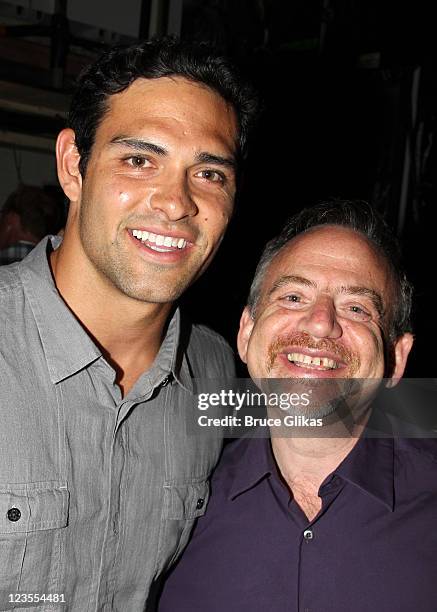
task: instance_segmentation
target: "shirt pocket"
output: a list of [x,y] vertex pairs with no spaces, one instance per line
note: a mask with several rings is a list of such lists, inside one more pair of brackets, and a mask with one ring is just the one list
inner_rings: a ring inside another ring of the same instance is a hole
[[162,518],[161,522],[158,564],[160,571],[169,568],[178,558],[187,544],[196,519],[205,513],[210,493],[209,482],[206,478],[193,481],[182,483],[164,485],[164,497]]
[[0,484],[0,591],[11,593],[17,592],[56,593],[62,592],[61,578],[64,562],[63,532],[68,522],[69,492],[65,483],[49,481],[23,484]]

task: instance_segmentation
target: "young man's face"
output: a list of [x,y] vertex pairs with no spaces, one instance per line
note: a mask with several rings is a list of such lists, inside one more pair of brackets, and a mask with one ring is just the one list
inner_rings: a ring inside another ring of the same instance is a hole
[[125,294],[137,300],[166,304],[176,299],[196,277],[203,272],[216,252],[232,213],[236,186],[235,163],[238,130],[235,112],[220,96],[207,88],[179,77],[171,78],[138,79],[126,90],[109,98],[109,109],[98,128],[83,182],[75,205],[79,245],[89,263],[107,280]]
[[[336,226],[325,226],[316,228],[294,239],[279,252],[268,268],[262,283],[261,296],[254,321],[246,310],[243,314],[239,336],[239,351],[253,378],[356,378],[381,380],[384,375],[384,341],[385,313],[390,314],[393,289],[388,267],[383,259],[363,236],[349,229]],[[412,341],[411,334],[406,334],[396,342],[394,378],[402,376]]]

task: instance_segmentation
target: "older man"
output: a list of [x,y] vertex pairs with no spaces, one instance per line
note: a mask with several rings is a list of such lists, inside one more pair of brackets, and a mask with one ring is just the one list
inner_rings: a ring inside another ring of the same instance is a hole
[[60,133],[57,143],[58,177],[70,204],[64,240],[45,238],[23,262],[2,268],[0,275],[0,455],[0,609],[23,605],[52,610],[140,612],[148,606],[154,581],[184,546],[195,517],[204,512],[208,478],[221,450],[221,439],[188,438],[185,425],[193,406],[192,376],[216,377],[233,369],[232,353],[222,339],[211,331],[184,323],[174,301],[206,268],[216,253],[232,213],[239,165],[255,110],[254,97],[225,58],[215,54],[211,48],[163,40],[111,49],[81,75],[72,103],[69,127]]
[[[206,515],[198,521],[192,541],[165,585],[159,612],[305,612],[434,611],[437,599],[437,537],[434,526],[437,509],[437,446],[434,440],[411,440],[390,436],[372,437],[370,425],[365,430],[378,384],[393,385],[402,376],[413,341],[409,324],[411,289],[399,265],[395,241],[381,219],[366,204],[349,202],[324,203],[297,215],[277,238],[269,243],[263,255],[252,286],[249,303],[242,316],[238,342],[240,355],[257,383],[263,387],[273,377],[278,388],[312,389],[319,398],[302,409],[322,422],[321,429],[298,433],[298,427],[267,438],[243,439],[229,445],[213,477],[211,497]],[[344,412],[334,393],[325,403],[323,393],[345,388],[356,398]]]

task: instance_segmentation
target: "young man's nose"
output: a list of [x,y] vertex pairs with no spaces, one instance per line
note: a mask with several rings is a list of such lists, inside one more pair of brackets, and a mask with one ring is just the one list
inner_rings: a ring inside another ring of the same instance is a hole
[[168,178],[163,179],[162,183],[158,185],[150,197],[150,206],[152,210],[161,212],[171,221],[177,221],[186,217],[193,216],[199,211],[192,197],[186,176],[181,174]]

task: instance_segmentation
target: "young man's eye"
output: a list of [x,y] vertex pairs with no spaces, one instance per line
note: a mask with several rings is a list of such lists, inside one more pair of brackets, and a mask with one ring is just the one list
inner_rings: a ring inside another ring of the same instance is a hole
[[223,183],[225,182],[226,178],[224,174],[216,170],[203,170],[196,174],[198,176],[212,182]]
[[128,161],[129,165],[135,168],[142,168],[148,165],[148,159],[142,156],[129,156],[131,157],[127,158],[127,163]]

